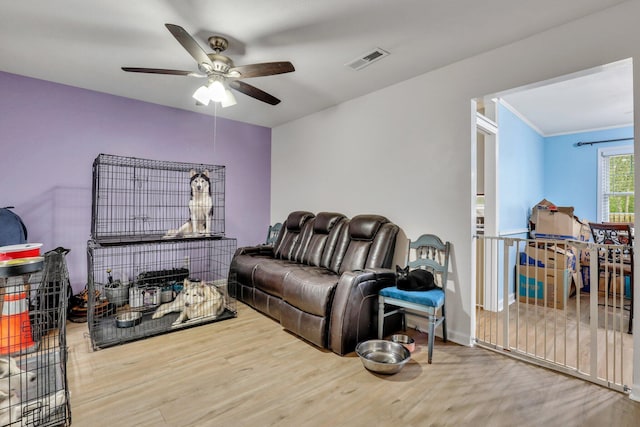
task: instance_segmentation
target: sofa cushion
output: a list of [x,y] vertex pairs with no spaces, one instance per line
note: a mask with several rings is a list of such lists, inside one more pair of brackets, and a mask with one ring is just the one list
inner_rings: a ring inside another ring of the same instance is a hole
[[406,301],[425,306],[434,307],[440,307],[444,302],[445,295],[443,290],[440,288],[433,289],[428,291],[407,291],[399,289],[395,286],[383,288],[378,294],[389,298],[394,298],[399,300]]
[[303,255],[313,235],[313,226],[315,222],[315,217],[307,221],[303,226],[299,234],[298,240],[295,245],[295,250],[293,250],[289,259],[298,263],[302,263]]
[[352,240],[349,244],[340,267],[339,272],[341,274],[346,271],[362,270],[364,268],[371,244],[371,242],[369,241]]
[[282,291],[284,279],[292,271],[300,268],[300,265],[293,262],[281,260],[267,260],[256,265],[253,275],[253,283],[255,287],[273,296],[282,297]]
[[314,266],[321,266],[323,261],[331,258],[325,255],[326,250],[331,251],[335,248],[335,241],[337,238],[337,232],[331,233],[345,216],[339,213],[321,212],[313,219],[312,232],[304,245],[301,261],[306,264]]
[[349,241],[343,256],[338,271],[340,274],[346,271],[360,270],[366,267],[369,256],[369,252],[374,239],[381,226],[389,222],[386,218],[378,215],[359,215],[351,219],[348,229]]
[[336,274],[323,268],[315,267],[307,267],[305,268],[292,270],[284,279],[282,294],[282,299],[289,304],[305,312],[320,316],[326,316],[333,294],[334,290],[339,278]]
[[331,212],[321,212],[317,214],[313,227],[314,233],[321,234],[328,234],[338,222],[340,220],[345,217],[343,214]]
[[334,254],[338,248],[341,236],[345,233],[342,232],[348,228],[349,220],[345,217],[340,220],[333,228],[330,232],[325,243],[324,251],[321,259],[320,266],[330,269]]
[[378,231],[381,225],[389,221],[384,217],[376,215],[360,215],[353,217],[349,225],[349,234],[352,240],[362,240],[371,241]]
[[389,222],[382,225],[374,238],[365,264],[365,268],[373,269],[378,268],[391,268],[392,266],[395,249],[396,238],[399,230],[398,226]]
[[233,257],[229,271],[234,273],[234,280],[249,286],[253,286],[253,275],[255,267],[262,262],[269,262],[272,258],[266,255],[259,255],[237,254]]
[[290,213],[281,230],[281,234],[276,241],[275,252],[275,257],[281,259],[294,260],[300,245],[299,238],[305,224],[315,216],[311,212],[301,211],[296,211],[291,213]]

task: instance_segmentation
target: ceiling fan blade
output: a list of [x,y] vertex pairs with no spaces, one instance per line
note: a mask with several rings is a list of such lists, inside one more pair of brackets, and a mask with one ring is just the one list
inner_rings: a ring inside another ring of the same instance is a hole
[[150,68],[126,67],[121,67],[123,71],[132,72],[142,73],[161,74],[175,75],[195,77],[202,77],[200,78],[208,77],[204,74],[195,72],[179,70],[160,69]]
[[294,65],[290,62],[284,61],[282,62],[276,62],[253,64],[238,66],[234,67],[229,71],[236,71],[241,74],[240,78],[246,78],[266,76],[286,73],[295,71]]
[[234,80],[229,83],[230,87],[244,94],[271,105],[276,105],[282,101],[269,94],[253,86],[238,80]]
[[177,25],[167,23],[165,26],[177,40],[199,64],[205,63],[211,65],[213,65],[206,53],[190,34],[183,28]]

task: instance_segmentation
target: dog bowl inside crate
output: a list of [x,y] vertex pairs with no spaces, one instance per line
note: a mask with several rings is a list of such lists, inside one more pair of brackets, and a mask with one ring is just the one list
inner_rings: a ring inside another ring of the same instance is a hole
[[132,311],[128,312],[123,312],[117,315],[116,316],[116,326],[120,328],[127,328],[135,326],[141,323],[142,318],[142,314],[139,312]]
[[394,374],[400,371],[406,363],[411,357],[409,350],[400,344],[385,340],[369,340],[359,343],[356,347],[356,351],[365,368],[373,372],[383,374]]
[[401,334],[394,334],[391,338],[392,342],[401,344],[409,350],[412,354],[415,350],[415,340],[411,337],[407,335]]
[[173,286],[166,286],[161,289],[160,294],[160,302],[163,303],[171,302],[174,299],[174,295]]
[[105,290],[105,295],[108,301],[118,307],[125,305],[129,299],[129,283],[122,283],[119,281],[103,285]]

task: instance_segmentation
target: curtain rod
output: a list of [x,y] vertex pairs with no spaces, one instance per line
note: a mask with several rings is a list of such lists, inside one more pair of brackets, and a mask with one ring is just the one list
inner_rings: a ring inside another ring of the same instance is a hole
[[618,139],[614,139],[604,140],[585,142],[578,142],[576,145],[579,147],[585,145],[590,145],[602,143],[622,141],[632,140],[635,138],[620,138]]

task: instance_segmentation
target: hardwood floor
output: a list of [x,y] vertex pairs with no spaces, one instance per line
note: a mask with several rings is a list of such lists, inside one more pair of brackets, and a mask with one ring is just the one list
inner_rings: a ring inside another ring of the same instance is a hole
[[[593,376],[610,383],[631,386],[633,370],[633,335],[627,333],[629,316],[627,311],[605,307],[604,296],[599,296],[597,339],[598,348],[595,372],[591,371],[590,295],[585,293],[580,293],[580,310],[578,315],[576,295],[571,297],[563,310],[517,302],[509,305],[509,346],[512,352],[519,352],[533,358],[550,362]],[[503,312],[496,313],[477,309],[476,314],[476,336],[480,341],[504,347],[503,326]]]
[[445,426],[637,426],[640,419],[640,403],[632,401],[624,394],[504,357],[492,351],[436,341],[432,365],[427,364],[427,336],[410,330],[417,343],[412,359],[399,374],[381,377],[365,370],[355,353],[342,357],[315,347],[282,330],[280,325],[238,302],[239,317],[92,352],[86,324],[68,324],[67,341],[69,349],[68,372],[73,426],[261,426]]

